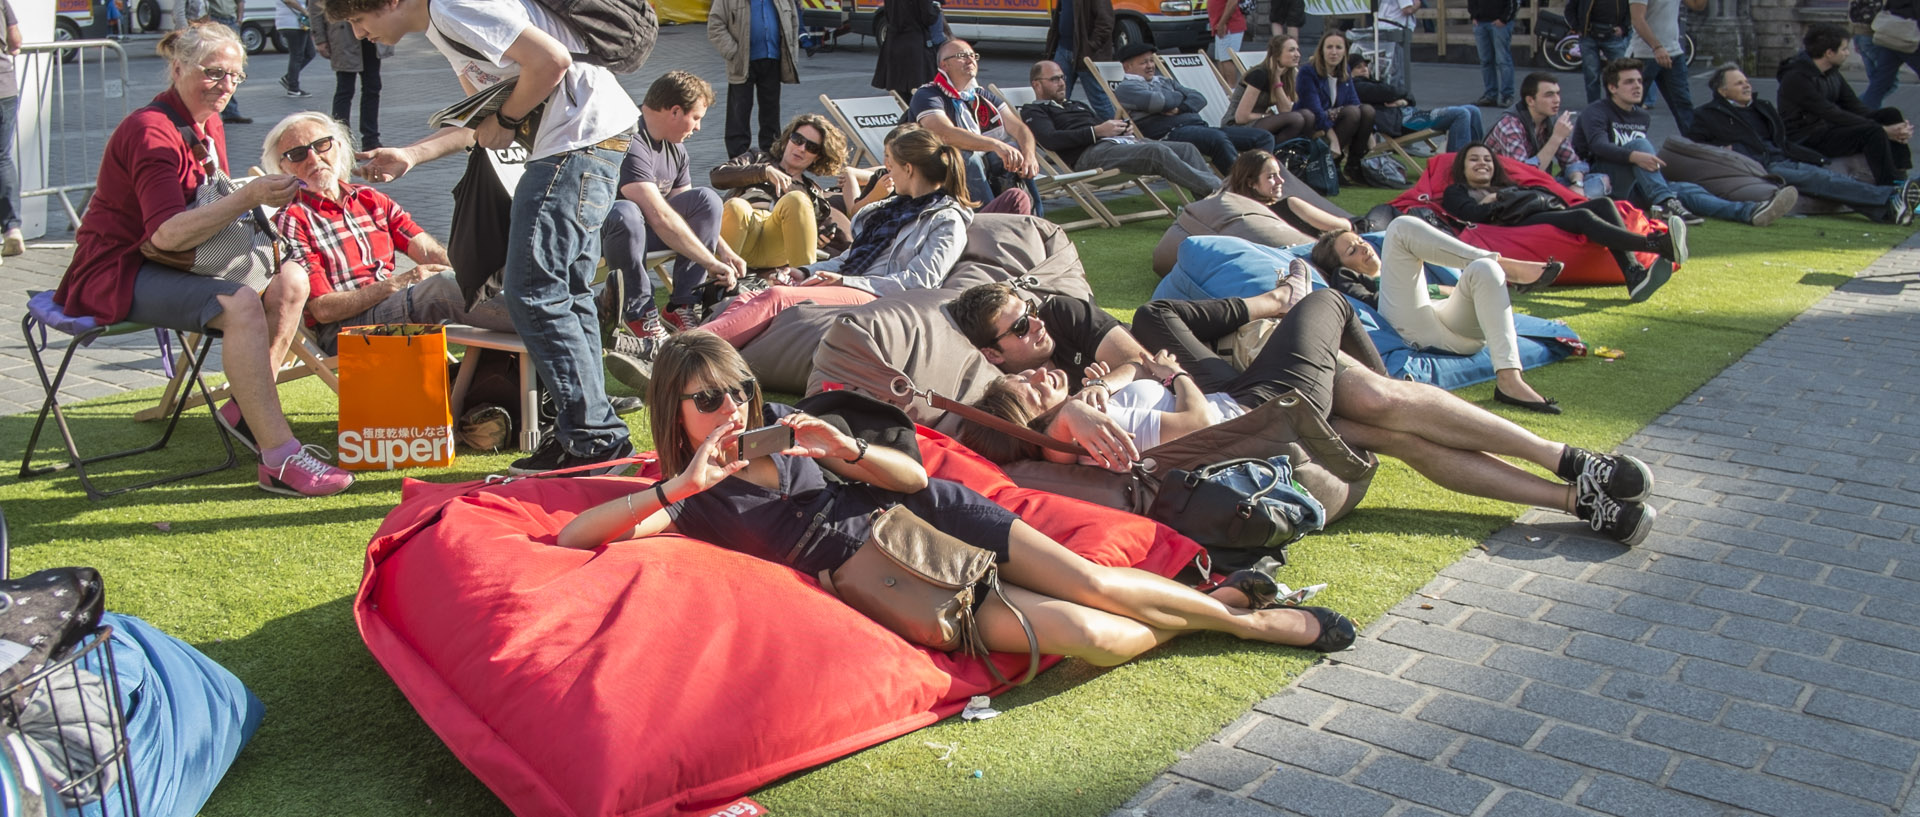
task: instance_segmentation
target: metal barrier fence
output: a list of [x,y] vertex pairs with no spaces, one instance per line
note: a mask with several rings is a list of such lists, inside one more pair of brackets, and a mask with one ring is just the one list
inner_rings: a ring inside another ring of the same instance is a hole
[[15,59],[15,75],[22,91],[21,102],[31,102],[35,108],[17,113],[14,156],[23,180],[37,179],[40,183],[21,191],[21,197],[56,196],[66,212],[69,232],[78,228],[86,197],[94,189],[100,160],[111,133],[133,108],[127,92],[129,73],[127,56],[120,42],[104,39],[25,44]]

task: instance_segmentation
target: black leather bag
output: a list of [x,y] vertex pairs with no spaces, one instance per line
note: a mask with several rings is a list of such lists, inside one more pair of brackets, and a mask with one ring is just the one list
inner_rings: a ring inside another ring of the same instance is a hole
[[1292,466],[1286,454],[1267,458],[1238,458],[1193,469],[1172,471],[1163,480],[1147,515],[1196,541],[1214,554],[1216,561],[1240,562],[1239,558],[1219,551],[1258,551],[1260,555],[1274,556],[1283,565],[1287,563],[1286,546],[1325,525],[1326,509],[1292,478]]
[[1552,193],[1539,187],[1509,187],[1500,189],[1491,205],[1492,211],[1489,223],[1512,226],[1535,214],[1567,209],[1565,202]]

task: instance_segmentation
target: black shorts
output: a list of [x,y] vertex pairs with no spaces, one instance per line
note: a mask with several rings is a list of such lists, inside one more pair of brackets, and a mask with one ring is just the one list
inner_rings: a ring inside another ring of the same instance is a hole
[[1269,8],[1269,18],[1270,22],[1297,29],[1305,25],[1306,19],[1304,0],[1271,0]]

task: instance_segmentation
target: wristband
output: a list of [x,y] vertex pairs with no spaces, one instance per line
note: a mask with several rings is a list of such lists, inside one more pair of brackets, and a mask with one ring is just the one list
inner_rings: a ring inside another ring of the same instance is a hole
[[496,109],[494,116],[496,122],[509,131],[517,131],[527,120],[531,113],[527,115],[517,118],[512,118],[505,114],[503,109]]
[[1185,371],[1177,371],[1167,377],[1163,382],[1163,387],[1171,388],[1175,380],[1182,376],[1192,377],[1190,373]]
[[654,484],[654,492],[661,509],[664,510],[671,504],[664,489],[664,480]]
[[848,464],[856,464],[862,461],[868,452],[869,446],[866,440],[856,437],[854,439],[857,450],[857,454],[854,458],[843,460]]

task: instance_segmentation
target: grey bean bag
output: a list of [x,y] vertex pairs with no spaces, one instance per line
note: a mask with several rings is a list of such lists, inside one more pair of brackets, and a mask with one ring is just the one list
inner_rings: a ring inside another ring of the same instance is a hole
[[[1181,242],[1192,236],[1225,235],[1244,239],[1263,246],[1286,247],[1308,242],[1314,238],[1289,225],[1266,206],[1250,198],[1224,191],[1188,204],[1168,229],[1154,250],[1152,260],[1155,273],[1164,277],[1174,267]],[[1288,196],[1300,198],[1346,219],[1352,216],[1312,192],[1304,183],[1287,182],[1283,189]]]
[[[1669,136],[1662,145],[1658,156],[1668,164],[1662,173],[1671,181],[1682,181],[1698,184],[1714,195],[1732,201],[1766,201],[1783,185],[1783,180],[1771,174],[1758,162],[1729,148],[1702,144],[1681,136]],[[1848,207],[1831,201],[1802,195],[1792,213],[1809,215],[1852,212]],[[1829,169],[1867,181],[1872,178],[1862,157],[1852,156],[1830,161]]]

